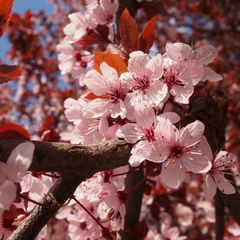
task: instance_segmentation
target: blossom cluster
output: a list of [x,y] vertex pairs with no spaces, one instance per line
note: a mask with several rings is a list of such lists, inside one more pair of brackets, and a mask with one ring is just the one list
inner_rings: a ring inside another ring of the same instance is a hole
[[[13,203],[17,203],[21,202],[18,195],[22,190],[20,184],[32,162],[33,154],[35,148],[34,144],[30,142],[22,143],[17,146],[17,147],[13,149],[6,163],[0,161],[0,215],[1,219],[0,226],[0,230],[2,230],[2,236],[5,231],[4,237],[10,236],[11,232],[5,230],[4,227],[6,224],[10,228],[14,219],[14,207]],[[24,212],[20,213],[18,214],[24,214]],[[10,209],[10,214],[8,213]]]
[[[233,194],[236,190],[224,176],[226,167],[233,164],[233,157],[225,151],[220,151],[215,157],[204,135],[205,128],[203,123],[197,120],[180,129],[176,126],[181,118],[175,113],[164,109],[170,99],[181,104],[187,104],[194,91],[194,87],[201,81],[218,81],[222,79],[220,75],[211,70],[208,66],[215,58],[217,54],[216,48],[208,44],[193,50],[190,46],[183,43],[168,43],[166,47],[166,53],[151,57],[141,51],[130,52],[126,71],[119,74],[117,70],[106,62],[101,63],[98,70],[93,69],[88,71],[84,77],[84,82],[88,90],[77,100],[68,97],[65,102],[65,114],[68,120],[73,123],[74,127],[70,141],[75,144],[92,144],[118,137],[133,145],[129,162],[132,167],[137,167],[146,160],[162,166],[160,177],[162,183],[171,188],[177,188],[185,181],[187,174],[201,174],[204,180],[203,189],[207,198],[213,198],[217,187],[226,194]],[[117,197],[118,207],[122,202]],[[124,218],[122,211],[120,219]]]
[[[74,126],[70,139],[72,144],[91,144],[115,138],[120,138],[133,145],[129,162],[132,167],[146,166],[148,162],[152,162],[162,170],[157,179],[164,185],[174,189],[179,187],[187,178],[189,174],[203,175],[203,189],[207,198],[212,199],[215,194],[217,187],[226,194],[234,193],[235,189],[224,176],[227,167],[233,164],[233,157],[225,151],[220,151],[217,155],[213,155],[204,133],[205,128],[203,123],[197,120],[181,128],[177,127],[181,117],[174,112],[167,111],[167,106],[170,101],[179,104],[188,104],[196,85],[207,80],[213,82],[219,81],[223,78],[208,66],[217,56],[217,49],[209,44],[205,44],[195,49],[185,43],[167,43],[165,53],[151,56],[139,50],[130,52],[127,60],[118,55],[118,60],[126,64],[126,68],[120,69],[110,61],[102,61],[97,68],[93,68],[94,57],[89,53],[76,51],[71,44],[77,43],[99,23],[109,26],[115,21],[106,21],[106,19],[114,19],[118,5],[115,1],[108,1],[111,7],[99,17],[105,16],[105,20],[94,20],[93,14],[96,9],[104,8],[106,1],[90,2],[85,13],[76,13],[68,15],[71,22],[64,28],[65,38],[56,48],[60,51],[59,58],[59,67],[63,74],[70,73],[75,77],[79,77],[81,87],[85,85],[85,92],[76,100],[72,98],[66,99],[64,104],[66,117]],[[94,239],[101,234],[101,229],[92,219],[98,219],[101,224],[114,232],[124,228],[125,203],[128,193],[124,192],[123,182],[111,182],[115,177],[105,179],[106,172],[95,175],[80,185],[75,194],[77,198],[94,217],[87,220],[86,213],[75,201],[69,205],[57,215],[58,220],[68,220],[68,236],[73,239],[78,236]],[[158,238],[167,237],[171,239],[186,239],[186,236],[179,236],[179,230],[174,227],[161,225],[162,233]],[[151,238],[151,234],[155,234],[155,238],[158,239],[156,234],[150,230],[146,239]],[[82,227],[78,228],[80,222]]]
[[[84,81],[83,78],[86,73],[88,69],[92,67],[92,54],[86,50],[80,49],[76,50],[72,44],[76,43],[81,39],[88,34],[96,34],[95,29],[99,24],[109,27],[115,23],[117,9],[119,4],[117,0],[112,1],[110,0],[102,0],[98,1],[92,0],[87,1],[87,5],[86,9],[84,13],[80,12],[74,13],[69,14],[70,23],[65,26],[63,30],[64,34],[66,35],[62,42],[58,44],[56,48],[60,53],[58,56],[59,63],[59,68],[62,72],[62,74],[70,74],[74,77],[79,79],[80,86],[84,85]],[[112,35],[110,32],[109,39]]]

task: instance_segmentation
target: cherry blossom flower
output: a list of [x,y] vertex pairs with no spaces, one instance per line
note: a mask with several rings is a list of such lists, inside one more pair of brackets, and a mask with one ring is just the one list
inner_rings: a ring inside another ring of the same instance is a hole
[[167,149],[162,149],[164,148],[158,149],[157,136],[158,123],[161,122],[161,118],[165,119],[167,117],[171,119],[178,120],[180,119],[173,113],[164,114],[157,117],[156,116],[153,109],[146,101],[141,104],[137,104],[135,107],[135,113],[136,123],[128,123],[124,125],[117,131],[116,135],[120,138],[124,138],[126,142],[131,143],[137,143],[133,147],[131,151],[131,156],[128,162],[133,166],[137,166],[146,159],[150,161],[157,162],[163,162],[165,159],[161,159],[158,155],[165,155],[166,158],[168,153]]
[[185,64],[181,63],[177,63],[173,62],[170,58],[164,58],[164,73],[162,77],[162,80],[168,87],[170,94],[174,96],[174,99],[176,102],[185,104],[189,103],[189,99],[192,94],[193,94],[194,90],[191,77],[188,70],[185,65]]
[[77,100],[76,100],[72,98],[67,98],[64,103],[64,106],[66,109],[64,113],[68,120],[69,121],[74,123],[74,125],[77,125],[79,122],[81,118],[83,113],[82,112],[83,108],[87,105],[87,103],[84,99],[80,98]]
[[128,111],[132,111],[132,109],[136,104],[141,103],[145,101],[149,102],[153,107],[159,105],[162,100],[167,96],[168,90],[167,86],[159,80],[162,76],[163,72],[163,60],[161,55],[159,54],[155,56],[150,59],[148,55],[140,51],[137,51],[130,53],[130,58],[128,62],[128,72],[121,74],[120,79],[125,80],[130,91],[127,95],[125,100],[125,104],[131,109]]
[[76,126],[72,133],[71,143],[76,144],[80,144],[78,143],[85,144],[91,144],[100,142],[104,140],[108,129],[108,122],[107,117],[102,116],[104,117],[98,118],[85,118],[83,117],[79,119],[79,123]]
[[215,82],[220,80],[222,79],[221,75],[220,75],[216,73],[208,67],[206,66],[210,63],[217,57],[217,49],[213,46],[209,44],[204,44],[206,45],[201,46],[194,50],[188,45],[183,43],[178,43],[170,44],[172,43],[167,43],[166,48],[166,52],[168,57],[172,59],[174,61],[180,63],[186,63],[186,65],[192,77],[193,85],[195,85],[200,81],[205,81],[207,80]]
[[125,192],[123,191],[119,191],[117,187],[113,184],[109,182],[110,183],[104,183],[104,186],[109,193],[104,199],[104,201],[109,208],[112,213],[111,215],[111,219],[116,218],[118,213],[120,214],[120,228],[123,229],[124,229],[124,219],[126,214],[125,201],[127,200],[127,196]]
[[117,0],[111,1],[113,0],[99,0],[101,1],[96,1],[91,4],[87,6],[88,11],[91,16],[93,21],[98,24],[111,26],[111,25],[115,23],[116,15],[117,10],[118,10],[119,3]]
[[126,87],[124,89],[124,83],[119,79],[117,71],[113,68],[108,65],[107,63],[103,62],[100,66],[101,74],[94,70],[89,71],[85,76],[85,83],[88,88],[98,97],[90,102],[88,104],[84,111],[84,117],[91,117],[96,118],[102,116],[109,115],[113,118],[121,117],[122,119],[126,117],[127,111],[125,105],[123,101],[127,92],[128,91]]
[[13,149],[6,163],[0,162],[0,216],[3,214],[4,210],[8,210],[12,202],[16,199],[17,193],[17,188],[14,183],[19,182],[21,181],[32,161],[34,149],[35,148],[34,144],[30,142],[25,142],[27,143],[22,143],[17,146],[17,147]]
[[178,218],[179,225],[182,226],[186,227],[191,226],[193,222],[194,216],[193,210],[191,208],[180,203],[178,203],[176,207],[175,212]]
[[75,51],[73,47],[69,44],[64,42],[60,43],[56,46],[57,50],[61,53],[58,55],[59,65],[59,70],[60,68],[62,74],[64,74],[71,73],[73,77],[78,77],[80,85],[83,86],[84,84],[83,78],[86,73],[88,68],[92,66],[92,55],[87,51],[81,50],[83,51]]
[[232,154],[230,154],[225,151],[220,151],[214,158],[210,151],[208,155],[210,160],[212,160],[212,166],[209,170],[204,176],[203,190],[207,198],[211,199],[214,197],[217,188],[223,192],[225,194],[232,194],[236,192],[235,188],[233,186],[229,180],[224,177],[225,174],[229,174],[231,173],[227,173],[227,166],[230,166],[234,164],[233,160],[232,162],[233,157]]
[[70,23],[65,26],[63,30],[66,37],[64,38],[64,42],[69,43],[73,43],[79,40],[87,34],[87,32],[96,27],[96,23],[92,21],[91,15],[88,14],[88,12],[84,12],[86,13],[84,14],[80,12],[76,12],[78,13],[72,13],[68,15],[69,19],[70,19]]
[[197,120],[194,122],[189,124],[185,127],[179,130],[167,119],[164,119],[165,123],[162,126],[161,132],[162,136],[158,142],[158,146],[161,150],[162,147],[164,154],[168,149],[168,155],[166,159],[166,154],[159,155],[160,161],[164,161],[161,174],[162,179],[165,184],[170,187],[178,187],[184,179],[185,175],[185,170],[195,173],[206,173],[211,167],[211,163],[205,154],[205,152],[210,152],[211,150],[209,145],[205,137],[203,137],[204,128],[204,124]]
[[206,200],[204,201],[200,201],[196,203],[196,207],[199,209],[201,209],[205,212],[203,214],[201,211],[200,215],[205,215],[206,222],[207,221],[211,223],[214,223],[216,220],[215,207],[214,207],[212,202]]
[[97,118],[87,118],[83,117],[83,108],[86,107],[87,103],[83,98],[77,100],[77,101],[71,98],[69,98],[65,100],[64,105],[66,109],[65,114],[69,121],[74,123],[75,126],[71,136],[71,143],[76,144],[82,143],[83,144],[89,144],[93,143],[100,142],[105,139],[109,125],[108,126],[108,121],[106,116],[104,116]]

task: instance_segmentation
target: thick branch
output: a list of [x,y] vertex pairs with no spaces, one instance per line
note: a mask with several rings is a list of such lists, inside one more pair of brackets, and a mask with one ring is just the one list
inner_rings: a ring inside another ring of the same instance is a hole
[[[39,142],[33,141],[35,149],[32,163],[29,170],[41,172],[49,171],[58,172],[62,175],[60,178],[52,188],[44,199],[42,204],[49,206],[55,203],[60,204],[52,208],[40,206],[36,206],[29,216],[22,222],[20,227],[15,231],[9,239],[14,240],[33,240],[39,232],[67,199],[71,197],[78,185],[87,178],[91,177],[94,173],[105,170],[112,169],[128,164],[128,160],[130,156],[131,146],[124,141],[116,139],[102,143],[85,146],[83,145],[75,145],[64,143],[59,143]],[[0,159],[5,162],[13,149],[23,141],[0,141]]]
[[[44,172],[58,172],[65,176],[72,177],[89,178],[95,173],[100,171],[113,169],[122,166],[127,165],[129,157],[130,157],[131,145],[122,140],[113,139],[113,140],[108,141],[97,144],[87,145],[76,145],[65,143],[59,143],[41,142],[33,141],[35,148],[33,160],[29,170],[31,171]],[[6,162],[13,148],[14,148],[23,141],[10,141],[0,140],[0,161]]]
[[13,233],[7,240],[30,240],[34,239],[44,226],[66,201],[72,195],[79,184],[83,179],[78,179],[72,180],[74,179],[64,178],[60,177],[53,187],[51,188],[49,192],[43,200],[43,204],[47,206],[54,206],[51,207],[36,206],[31,213],[21,224]]

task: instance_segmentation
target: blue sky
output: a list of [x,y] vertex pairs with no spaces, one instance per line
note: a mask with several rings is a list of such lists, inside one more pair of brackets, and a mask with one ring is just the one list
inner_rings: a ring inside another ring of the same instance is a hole
[[[33,12],[36,12],[40,10],[44,10],[45,11],[49,14],[53,11],[53,6],[45,0],[14,0],[14,4],[12,10],[12,12],[16,12],[20,14],[21,15],[23,15],[24,12],[29,9]],[[9,63],[6,59],[5,55],[6,51],[10,48],[10,46],[4,34],[1,39],[0,37],[0,57],[5,63]]]

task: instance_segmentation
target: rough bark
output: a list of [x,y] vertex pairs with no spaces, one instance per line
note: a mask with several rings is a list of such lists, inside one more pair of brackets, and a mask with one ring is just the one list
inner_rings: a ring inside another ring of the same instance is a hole
[[[97,144],[87,145],[76,145],[65,143],[57,143],[43,142],[31,141],[35,144],[35,149],[32,163],[29,169],[30,171],[45,172],[58,172],[69,177],[71,176],[75,177],[86,178],[91,177],[94,173],[105,170],[108,170],[122,166],[127,165],[129,157],[130,157],[131,145],[122,140],[115,139]],[[0,140],[0,161],[6,162],[13,148],[14,148],[23,141]]]
[[[139,187],[129,194],[127,199],[125,203],[126,208],[125,225],[125,231],[120,231],[121,236],[123,240],[130,240],[135,239],[134,235],[134,231],[139,221],[141,207],[142,203],[142,199],[144,190],[145,183],[144,183],[139,186]],[[125,181],[125,191],[127,192],[132,190],[137,184],[143,180],[144,176],[143,170],[141,170],[134,173],[128,174]],[[134,169],[135,168],[130,167],[130,171]]]
[[30,240],[34,239],[45,225],[67,200],[68,198],[72,196],[79,183],[84,179],[76,178],[77,179],[60,177],[51,189],[44,199],[42,203],[46,206],[53,206],[51,207],[46,207],[37,205],[30,214],[13,233],[7,240]]

